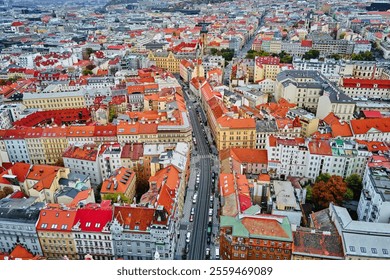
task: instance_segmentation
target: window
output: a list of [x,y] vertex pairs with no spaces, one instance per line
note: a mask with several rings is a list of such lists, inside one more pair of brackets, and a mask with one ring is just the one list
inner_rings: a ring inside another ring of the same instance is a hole
[[375,248],[371,248],[371,250],[373,254],[377,254],[377,249]]
[[63,224],[61,228],[62,230],[66,230],[67,229],[67,225],[65,224]]
[[349,248],[351,252],[355,252],[355,247],[353,246],[349,246]]
[[51,228],[54,229],[58,228],[57,227],[57,224],[52,224]]
[[382,251],[384,255],[388,255],[388,250],[386,249],[382,249]]
[[90,221],[89,223],[88,221],[86,224],[86,227],[90,227],[91,225]]
[[360,249],[362,253],[366,253],[366,248],[364,247],[360,247]]

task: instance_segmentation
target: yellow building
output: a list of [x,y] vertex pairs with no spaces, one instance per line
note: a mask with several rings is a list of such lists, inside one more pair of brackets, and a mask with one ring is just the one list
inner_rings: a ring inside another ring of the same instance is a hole
[[153,53],[151,50],[148,55],[148,59],[153,62],[155,62],[156,66],[164,69],[167,70],[172,73],[180,73],[180,63],[181,59],[175,58],[175,57],[172,52],[167,53],[165,52],[157,53]]
[[43,129],[41,141],[42,141],[43,150],[45,158],[45,164],[56,164],[61,158],[62,160],[62,155],[65,150],[69,145],[67,137],[67,133],[68,129],[67,127],[47,127]]
[[64,109],[85,108],[86,104],[84,96],[81,91],[77,91],[73,92],[68,92],[60,93],[62,92],[52,93],[24,93],[23,100],[23,104],[28,108],[39,108],[45,110]]
[[29,156],[31,164],[46,164],[46,160],[43,145],[41,136],[42,136],[43,129],[39,127],[33,127],[31,128],[27,128],[27,131],[25,135],[26,146],[28,151]]
[[276,76],[280,73],[281,69],[280,64],[280,59],[277,57],[273,57],[270,56],[266,57],[256,57],[255,59],[254,74],[254,80],[255,82],[260,81],[267,79],[276,80]]
[[30,196],[37,197],[39,202],[54,203],[55,201],[55,195],[56,191],[60,188],[59,181],[62,178],[67,178],[70,172],[69,168],[65,168],[56,166],[42,165],[34,165],[30,167],[24,182],[23,189],[24,193]]
[[73,237],[72,230],[77,211],[76,209],[68,209],[57,204],[55,205],[51,204],[49,208],[41,209],[39,221],[36,228],[41,246],[43,254],[47,259],[62,259],[67,258],[71,260],[75,260],[78,259],[75,241]]
[[131,169],[122,167],[113,172],[112,176],[102,182],[101,193],[103,199],[105,199],[105,195],[117,195],[121,194],[125,196],[132,204],[134,197],[136,193],[136,176],[135,172]]

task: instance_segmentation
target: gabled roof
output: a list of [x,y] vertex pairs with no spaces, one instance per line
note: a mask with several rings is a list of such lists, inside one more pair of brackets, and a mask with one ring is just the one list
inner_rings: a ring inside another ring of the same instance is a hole
[[342,137],[349,137],[353,136],[353,134],[351,128],[349,124],[345,122],[341,123],[334,123],[332,126],[331,124],[332,136],[335,138],[339,136]]

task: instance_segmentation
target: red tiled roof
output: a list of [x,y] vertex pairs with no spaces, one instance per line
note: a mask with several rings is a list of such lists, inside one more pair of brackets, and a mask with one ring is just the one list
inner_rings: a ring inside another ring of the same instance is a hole
[[386,80],[366,79],[361,79],[347,78],[343,78],[342,80],[342,84],[344,88],[371,88],[386,89],[390,89],[390,80]]
[[350,126],[348,123],[344,122],[345,123],[334,123],[331,127],[332,132],[331,132],[333,137],[335,138],[339,136],[344,137],[351,137],[353,134]]
[[101,193],[104,194],[115,194],[119,193],[124,194],[128,189],[134,182],[135,178],[135,172],[128,168],[122,167],[118,168],[120,169],[115,170],[113,174],[110,177],[103,181],[101,189]]
[[323,120],[325,123],[329,125],[338,124],[340,123],[339,118],[332,112],[328,114]]
[[85,160],[91,161],[95,161],[97,157],[98,153],[97,146],[94,144],[86,144],[82,147],[72,146],[70,146],[64,151],[63,156],[65,158],[71,158]]
[[362,110],[362,112],[366,119],[367,118],[381,118],[383,117],[380,111],[368,110]]
[[143,148],[143,143],[126,143],[123,147],[122,149],[121,158],[129,158],[132,160],[138,160],[143,157],[144,147]]
[[74,219],[73,226],[77,223],[82,232],[101,232],[107,224],[111,222],[113,211],[109,201],[108,204],[103,202],[100,204],[96,204],[94,203],[85,205],[83,208],[78,209],[76,215]]
[[371,119],[358,119],[352,120],[350,121],[352,130],[354,134],[365,134],[372,129],[378,130],[381,132],[387,133],[390,132],[390,118],[379,118],[373,119],[375,118]]
[[[281,225],[281,223],[277,220],[284,217],[272,215],[263,215],[258,215],[251,217],[245,217],[241,219],[241,222],[249,232],[252,235],[265,236],[279,238],[284,238],[289,239],[291,238]],[[277,218],[270,218],[275,217]]]
[[217,120],[219,124],[223,127],[228,127],[232,129],[254,129],[256,128],[256,124],[254,119],[250,118],[246,118],[240,119],[229,118],[228,116],[222,116]]
[[332,150],[329,142],[328,141],[316,140],[317,141],[313,141],[309,142],[309,148],[310,154],[332,156]]
[[46,209],[42,209],[40,212],[40,217],[38,223],[36,227],[38,231],[56,231],[71,232],[75,217],[77,212],[76,209],[69,209],[61,208],[59,204],[49,204]]
[[[226,150],[222,151],[221,150],[220,157],[222,161],[224,153],[227,157],[231,157],[238,161],[242,163],[254,163],[267,164],[268,162],[267,150],[256,149],[246,148],[227,148]],[[224,151],[228,151],[225,154]]]
[[114,206],[114,213],[113,217],[118,220],[119,223],[129,230],[136,230],[136,226],[138,231],[146,231],[151,225],[153,221],[154,217],[155,209],[153,208],[139,206],[135,207],[129,206]]

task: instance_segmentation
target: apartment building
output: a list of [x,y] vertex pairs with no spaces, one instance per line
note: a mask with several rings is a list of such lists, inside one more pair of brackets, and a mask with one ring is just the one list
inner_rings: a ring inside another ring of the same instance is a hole
[[136,175],[134,171],[125,167],[121,167],[113,170],[108,178],[103,181],[100,193],[103,199],[104,199],[106,195],[122,195],[127,198],[129,202],[133,202],[136,192]]
[[76,248],[77,259],[83,260],[91,256],[95,260],[110,260],[114,259],[113,243],[110,230],[113,212],[113,208],[111,205],[111,201],[103,201],[99,204],[95,203],[90,203],[81,208],[77,209],[74,219],[74,223],[72,226],[72,234]]
[[61,109],[84,108],[86,107],[86,104],[83,92],[81,91],[75,91],[71,92],[65,92],[61,93],[59,92],[53,93],[49,92],[45,93],[23,93],[23,105],[27,108],[39,108],[45,110]]
[[281,216],[262,214],[248,214],[244,213],[236,217],[220,216],[220,255],[222,260],[288,260],[292,258],[293,236],[288,218]]
[[360,221],[380,223],[389,223],[390,219],[390,188],[389,184],[390,176],[390,160],[388,156],[384,155],[374,155],[368,160],[363,179],[363,189],[361,194],[357,211],[358,213],[358,217]]
[[36,229],[42,249],[43,256],[44,256],[48,259],[52,259],[57,260],[66,258],[72,260],[77,260],[78,257],[75,240],[73,236],[72,230],[75,220],[77,209],[73,208],[70,208],[56,204],[50,204],[40,211],[39,220],[36,226]]
[[99,151],[99,147],[94,144],[85,144],[79,146],[71,145],[64,151],[63,156],[64,166],[70,169],[77,174],[87,175],[91,179],[91,183],[98,186],[102,181],[102,177],[98,157]]
[[35,228],[39,218],[40,209],[44,208],[44,203],[38,202],[35,197],[25,198],[23,194],[17,198],[0,199],[0,252],[7,252],[13,249],[16,244],[21,244],[32,253],[36,255],[43,255],[37,232]]
[[356,221],[352,219],[346,208],[335,206],[332,202],[329,206],[329,210],[331,219],[335,224],[337,230],[342,239],[344,255],[345,259],[350,260],[388,260],[390,257],[389,253],[390,249],[390,245],[388,241],[390,236],[390,225],[387,223],[376,223],[374,227],[372,222]]

